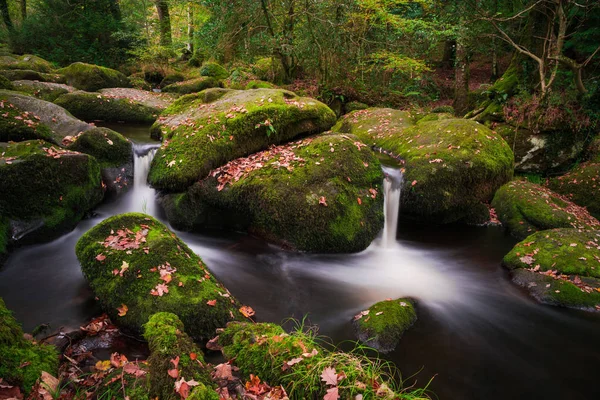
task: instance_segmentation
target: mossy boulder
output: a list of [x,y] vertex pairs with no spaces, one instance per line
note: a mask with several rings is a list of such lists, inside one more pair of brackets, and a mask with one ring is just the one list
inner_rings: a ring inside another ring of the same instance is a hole
[[75,226],[79,220],[102,200],[103,196],[100,168],[96,159],[88,155],[62,149],[40,140],[15,143],[0,143],[0,214],[11,221],[12,238],[18,240],[26,237],[30,241],[43,241],[51,239]]
[[259,89],[248,91],[209,89],[194,95],[183,96],[166,110],[151,129],[153,136],[161,136],[165,139],[152,163],[148,179],[153,186],[161,190],[181,191],[208,175],[209,171],[232,160],[267,148],[271,145],[291,140],[298,136],[321,132],[331,127],[335,121],[335,116],[327,106],[313,99],[300,97],[289,91],[270,89]]
[[591,310],[600,310],[600,267],[598,261],[600,257],[600,231],[562,228],[544,231],[535,233],[516,245],[504,258],[503,264],[512,271],[514,281],[521,286],[527,288],[534,297],[541,302],[553,305]]
[[7,78],[1,75],[0,76],[0,89],[11,90],[15,90],[14,84]]
[[401,390],[393,381],[389,380],[391,369],[375,366],[382,361],[367,358],[361,351],[346,353],[325,349],[316,342],[314,336],[298,331],[288,334],[278,325],[267,323],[231,323],[219,335],[218,343],[223,347],[223,353],[233,365],[237,366],[244,377],[254,374],[272,386],[282,385],[292,400],[315,399],[322,399],[332,387],[324,382],[321,377],[326,374],[325,370],[330,368],[335,371],[329,370],[338,381],[337,390],[340,399],[353,399],[357,398],[372,399],[378,398],[393,399],[399,398],[424,399],[422,390],[415,388]]
[[553,178],[548,182],[551,189],[565,196],[579,206],[586,207],[590,214],[597,218],[600,218],[600,163],[590,162],[582,164],[566,174],[557,178]]
[[226,79],[230,74],[224,67],[216,63],[212,62],[206,62],[201,66],[200,71],[200,75],[206,77],[210,77],[214,78],[218,80]]
[[386,353],[394,350],[398,344],[404,332],[413,325],[417,318],[414,306],[411,300],[404,298],[399,299],[380,301],[353,318],[353,324],[358,338],[361,342],[383,353]]
[[13,81],[14,90],[20,91],[40,99],[47,101],[52,102],[61,95],[75,91],[76,89],[70,86],[63,84],[48,82],[43,82],[27,80]]
[[[66,136],[75,136],[94,127],[74,117],[67,111],[58,105],[17,92],[12,91],[0,90],[0,102],[3,102],[9,115],[6,120],[0,119],[0,126],[5,125],[0,130],[0,141],[11,140],[44,139],[60,144]],[[11,134],[7,140],[4,135],[5,129],[10,130]],[[18,115],[22,120],[16,119]]]
[[163,88],[169,85],[179,82],[185,81],[186,79],[185,75],[181,73],[177,72],[166,75],[159,84],[159,88]]
[[161,111],[165,109],[177,99],[176,95],[168,93],[162,93],[144,90],[129,88],[109,88],[98,90],[105,97],[119,99],[127,99],[141,104],[151,108],[157,109]]
[[64,108],[78,118],[86,120],[101,120],[111,122],[144,123],[151,123],[155,121],[160,111],[153,107],[149,107],[141,103],[131,99],[125,98],[116,98],[102,94],[77,91],[76,92],[65,94],[57,98],[54,103]]
[[56,72],[65,76],[66,83],[81,90],[93,92],[103,88],[120,87],[129,87],[129,82],[126,76],[118,71],[108,68],[80,62],[76,62],[64,68],[57,70]]
[[333,129],[334,132],[355,134],[364,142],[404,162],[405,171],[401,202],[401,214],[407,217],[441,223],[461,221],[471,223],[483,223],[490,217],[487,208],[481,203],[489,202],[497,189],[512,178],[513,156],[511,149],[501,137],[484,126],[472,121],[454,118],[444,118],[437,120],[423,120],[415,124],[413,115],[407,112],[388,109],[368,109],[351,113],[343,117]]
[[21,56],[0,56],[0,69],[5,69],[32,70],[38,72],[46,73],[51,72],[53,68],[52,64],[45,60],[35,55],[26,54]]
[[43,344],[38,344],[24,338],[22,329],[6,306],[1,297],[0,300],[0,376],[3,380],[3,384],[18,386],[27,396],[43,371],[51,374],[56,375],[58,370],[58,355],[54,347]]
[[277,146],[242,159],[237,159],[210,173],[209,177],[193,185],[184,193],[163,196],[162,202],[170,222],[179,229],[198,230],[214,227],[244,230],[287,248],[305,251],[337,253],[362,251],[369,245],[383,227],[383,198],[381,188],[383,176],[378,160],[367,147],[353,138],[336,135],[323,135],[285,145]]
[[258,59],[252,67],[252,72],[261,80],[279,84],[285,80],[285,72],[282,66],[280,61],[271,57],[266,57],[264,58]]
[[[195,253],[162,223],[144,214],[130,213],[109,218],[88,231],[77,243],[76,252],[84,274],[102,307],[116,324],[135,333],[142,333],[142,327],[155,312],[175,313],[185,325],[188,333],[195,339],[211,338],[216,329],[224,326],[227,322],[240,317],[239,304],[214,277]],[[122,311],[124,306],[129,307],[125,315]]]
[[[182,398],[175,390],[175,381],[183,378],[187,381],[193,380],[203,385],[205,389],[213,387],[208,369],[203,357],[202,351],[185,332],[183,324],[176,314],[165,312],[159,312],[151,316],[149,320],[144,326],[144,337],[148,342],[151,354],[148,360],[150,376],[150,397],[168,400],[176,400]],[[177,370],[177,377],[169,376],[169,370]],[[171,360],[178,360],[177,367]]]
[[52,73],[43,73],[31,70],[0,70],[0,75],[12,81],[23,80],[31,80],[43,82],[66,83],[66,79],[63,75]]
[[545,187],[522,180],[515,180],[503,186],[497,191],[491,204],[496,211],[498,218],[511,234],[521,240],[538,231],[557,228],[600,229],[600,223],[583,208],[573,203],[566,198],[552,191]]
[[346,103],[344,106],[346,113],[349,113],[354,111],[363,110],[368,108],[370,107],[366,104],[358,101],[353,101]]
[[167,86],[163,87],[162,91],[168,93],[175,93],[183,95],[186,94],[195,93],[211,88],[224,87],[221,81],[213,77],[202,77],[194,79],[179,82],[171,84]]

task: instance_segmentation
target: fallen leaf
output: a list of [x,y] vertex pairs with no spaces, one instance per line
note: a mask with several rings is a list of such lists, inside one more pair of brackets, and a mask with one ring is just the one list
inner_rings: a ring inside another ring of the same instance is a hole
[[325,196],[321,196],[319,199],[319,204],[326,206],[327,206],[327,204]]
[[217,300],[215,299],[216,300],[211,300],[207,301],[207,303],[206,304],[210,306],[214,306],[212,307],[216,306]]
[[325,395],[323,400],[335,400],[339,399],[338,387],[337,386],[328,389],[326,395]]
[[100,261],[104,261],[106,258],[106,256],[101,253],[102,254],[100,254],[96,256],[96,260]]
[[127,305],[123,304],[122,305],[121,307],[117,307],[118,312],[119,310],[118,316],[122,317],[126,315],[128,311],[128,309]]
[[328,385],[337,386],[337,374],[335,368],[330,367],[326,367],[320,376],[322,381],[323,381]]
[[245,317],[249,318],[255,315],[255,312],[251,307],[247,306],[242,306],[239,310]]

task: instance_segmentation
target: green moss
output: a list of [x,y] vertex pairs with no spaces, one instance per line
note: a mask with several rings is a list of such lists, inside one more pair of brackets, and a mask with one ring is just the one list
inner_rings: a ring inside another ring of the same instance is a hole
[[535,233],[516,245],[504,258],[503,262],[505,266],[513,271],[515,282],[529,289],[532,294],[541,301],[556,305],[594,310],[600,306],[600,269],[597,261],[600,257],[600,231],[594,230],[565,229],[563,228],[544,231]]
[[61,95],[72,92],[75,89],[67,85],[55,83],[22,80],[24,81],[17,81],[13,82],[15,89],[21,92],[26,93],[40,99],[47,101],[52,102]]
[[352,101],[345,104],[345,109],[347,113],[353,112],[354,111],[363,110],[368,108],[370,107],[366,104],[361,102],[356,101]]
[[186,79],[185,75],[179,72],[176,72],[169,74],[160,82],[159,87],[162,88],[175,83],[185,81]]
[[30,393],[32,387],[43,371],[56,375],[58,368],[58,356],[54,347],[42,344],[36,344],[23,338],[23,332],[20,326],[6,307],[4,302],[0,297],[0,377],[4,378],[4,383],[19,386],[26,395]]
[[565,196],[580,206],[586,207],[590,214],[597,218],[600,218],[600,163],[589,162],[580,165],[567,174],[550,180],[549,185],[551,189]]
[[245,87],[245,90],[258,89],[273,89],[278,88],[273,84],[265,81],[255,80],[251,80],[253,81],[249,81]]
[[34,114],[24,110],[11,103],[9,100],[4,100],[0,95],[0,103],[3,107],[0,112],[0,142],[7,142],[12,141],[16,142],[35,139],[40,139],[53,141],[53,136],[51,130],[44,124],[40,122],[39,118]]
[[13,90],[15,89],[13,83],[7,78],[1,75],[0,76],[0,89]]
[[132,157],[132,145],[130,141],[119,133],[107,128],[94,128],[81,134],[67,149],[91,155],[97,159],[102,169],[121,166],[131,161]]
[[47,61],[41,58],[34,55],[27,54],[20,56],[0,56],[0,69],[5,69],[10,70],[14,69],[23,70],[32,70],[38,72],[47,73],[52,71],[53,69],[52,65]]
[[222,87],[223,86],[222,82],[217,79],[213,77],[202,77],[194,79],[175,83],[163,87],[162,91],[165,92],[184,94],[196,93],[210,88]]
[[187,399],[190,400],[220,400],[220,396],[216,392],[215,390],[201,383],[198,386],[194,387]]
[[184,331],[184,326],[180,319],[174,314],[166,312],[160,312],[151,316],[149,320],[144,326],[144,338],[148,341],[151,353],[148,361],[150,368],[150,395],[162,399],[180,399],[179,395],[174,391],[174,383],[176,379],[168,375],[168,371],[174,369],[174,364],[170,361],[179,358],[178,367],[179,377],[184,377],[186,381],[194,380],[210,387],[212,386],[209,373],[204,360],[202,351]]
[[[185,325],[189,334],[196,339],[209,338],[214,334],[216,328],[222,327],[229,321],[240,317],[239,304],[215,278],[208,271],[198,256],[160,222],[146,215],[133,213],[114,216],[104,221],[87,232],[77,243],[76,252],[85,276],[104,309],[115,323],[126,329],[139,333],[152,314],[162,311],[175,313]],[[133,232],[127,236],[133,238],[138,234],[146,233],[145,242],[141,242],[139,248],[120,250],[110,246],[106,247],[102,244],[108,237],[118,235],[119,230]],[[169,292],[160,296],[151,294],[158,284],[165,283],[161,278],[159,269],[165,269],[168,264],[177,270],[171,274],[172,280],[167,284]],[[125,316],[118,316],[118,309],[124,304],[130,309]],[[124,261],[130,266],[122,275],[112,273],[115,270],[120,271]],[[210,300],[217,300],[214,307],[206,303]],[[96,257],[101,254],[107,257],[101,262]]]
[[0,191],[4,195],[0,196],[0,214],[9,219],[27,222],[41,221],[41,227],[27,236],[32,240],[47,240],[66,230],[70,229],[90,210],[102,200],[103,194],[99,164],[94,158],[84,154],[66,151],[42,141],[27,141],[19,143],[0,144]]
[[453,107],[448,105],[444,106],[440,106],[436,107],[431,110],[432,113],[438,113],[454,115],[455,113],[455,111]]
[[153,89],[153,85],[145,80],[145,75],[142,71],[137,73],[131,74],[128,78],[131,85],[134,88],[142,90],[147,90],[149,91]]
[[313,99],[298,97],[294,93],[282,90],[266,89],[259,89],[248,91],[210,89],[194,95],[183,96],[164,111],[159,121],[152,129],[154,137],[157,130],[162,132],[161,136],[166,139],[153,161],[148,178],[150,183],[158,189],[180,191],[206,176],[210,170],[237,158],[265,149],[271,145],[287,141],[295,137],[323,131],[332,126],[335,120],[335,115],[327,106]]
[[285,79],[285,73],[282,66],[280,61],[275,59],[271,57],[266,57],[257,60],[256,62],[252,67],[252,72],[261,80],[279,84],[283,83]]
[[200,76],[211,77],[219,80],[226,79],[230,74],[225,68],[218,64],[213,62],[205,62],[200,69]]
[[154,122],[160,112],[158,109],[144,105],[139,102],[130,99],[116,98],[95,93],[89,93],[79,91],[71,93],[65,94],[57,98],[54,103],[64,108],[78,118],[86,120],[102,120],[112,122],[145,123],[150,123]]
[[355,134],[365,143],[382,149],[387,153],[404,161],[405,165],[404,186],[402,192],[402,204],[401,208],[403,215],[443,223],[453,222],[472,218],[473,208],[481,209],[480,203],[490,201],[495,191],[512,177],[513,157],[512,151],[501,137],[484,126],[469,120],[451,118],[434,121],[424,121],[414,124],[414,116],[407,112],[388,109],[368,109],[351,113],[343,117],[333,129],[334,132]]
[[99,89],[113,87],[129,87],[129,82],[126,76],[118,71],[108,68],[95,65],[76,62],[55,72],[64,75],[68,84],[79,89],[87,91],[95,91]]
[[[249,156],[251,160],[234,160],[231,165],[251,165],[260,162],[264,167],[251,172],[219,190],[218,178],[210,177],[193,185],[186,193],[167,196],[163,201],[170,222],[180,229],[197,230],[214,226],[243,229],[283,246],[306,251],[323,252],[352,252],[364,250],[377,235],[383,226],[383,197],[381,192],[382,172],[378,160],[368,148],[354,138],[332,135],[323,135]],[[280,165],[280,155],[292,152],[294,160]],[[321,198],[325,199],[327,206],[319,203]]]
[[399,299],[379,302],[369,308],[369,313],[354,321],[353,323],[360,341],[384,353],[394,350],[401,338],[404,332],[416,321],[417,317],[414,307],[411,300],[404,298]]
[[506,228],[516,237],[521,240],[537,231],[556,228],[600,229],[600,223],[585,210],[577,206],[565,198],[542,186],[524,181],[512,181],[499,189],[496,193],[491,206],[496,210],[499,219]]

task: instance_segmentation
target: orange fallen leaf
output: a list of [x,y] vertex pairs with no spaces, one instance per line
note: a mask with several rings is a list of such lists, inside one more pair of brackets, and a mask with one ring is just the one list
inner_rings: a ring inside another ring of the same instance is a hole
[[123,303],[121,307],[117,307],[118,312],[119,310],[118,316],[122,317],[126,315],[128,311],[128,307],[124,304]]
[[207,301],[207,303],[206,304],[210,306],[216,306],[217,300],[215,299],[216,300],[211,300]]
[[239,310],[244,316],[248,318],[255,315],[255,312],[251,307],[247,306],[242,306]]

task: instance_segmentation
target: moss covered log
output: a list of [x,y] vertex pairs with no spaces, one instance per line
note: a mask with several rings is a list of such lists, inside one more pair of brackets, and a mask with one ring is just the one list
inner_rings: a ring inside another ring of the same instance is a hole
[[600,223],[583,208],[578,206],[562,196],[542,186],[524,181],[513,181],[498,189],[491,204],[496,211],[498,218],[511,234],[521,240],[537,231],[556,228],[600,229]]
[[290,140],[298,136],[321,132],[331,127],[335,121],[335,115],[327,106],[313,99],[300,97],[286,90],[260,89],[249,91],[241,91],[218,89],[209,89],[197,94],[183,96],[166,110],[152,128],[153,136],[161,136],[165,139],[152,163],[148,179],[153,186],[161,190],[181,191],[208,175],[209,171],[237,158],[265,149],[269,146]]
[[212,88],[223,87],[223,83],[217,79],[212,77],[202,77],[194,79],[173,83],[168,85],[163,88],[162,91],[168,93],[176,93],[182,95],[200,92],[206,89]]
[[[199,257],[191,250],[165,226],[156,220],[144,214],[131,213],[111,217],[88,231],[77,243],[76,250],[84,275],[98,298],[102,307],[116,324],[135,333],[142,333],[142,327],[154,313],[161,311],[175,313],[185,325],[188,333],[196,339],[211,338],[217,328],[224,326],[227,322],[240,317],[239,304],[212,275]],[[124,305],[129,310],[122,312]]]
[[383,196],[381,190],[383,176],[379,162],[369,149],[355,138],[343,135],[323,135],[276,147],[242,159],[238,159],[211,173],[209,177],[193,185],[184,193],[165,196],[162,201],[170,221],[176,228],[188,230],[200,230],[207,227],[226,227],[237,230],[244,230],[278,244],[294,249],[317,252],[354,252],[363,250],[369,245],[383,227]]
[[22,329],[15,319],[10,311],[6,307],[4,301],[0,297],[0,376],[3,380],[4,384],[19,386],[26,395],[30,392],[32,387],[41,375],[42,371],[55,375],[58,369],[58,355],[54,347],[48,345],[35,343],[24,338]]
[[597,218],[600,218],[600,163],[596,162],[589,162],[580,165],[565,175],[550,180],[549,185],[551,189],[565,196],[580,206],[586,207],[590,214]]
[[386,300],[375,304],[367,310],[360,313],[353,320],[354,327],[359,340],[363,343],[383,353],[389,352],[395,349],[399,342],[404,332],[413,325],[417,318],[413,303],[410,299],[403,298],[394,300]]
[[562,228],[539,232],[535,233],[516,245],[504,258],[503,264],[512,271],[514,281],[521,286],[525,287],[535,298],[541,302],[553,305],[591,310],[600,310],[600,269],[598,262],[600,258],[600,231],[593,230],[566,229]]
[[395,157],[403,160],[405,167],[404,186],[402,190],[401,211],[404,216],[435,222],[447,223],[461,221],[472,223],[484,223],[490,216],[482,203],[490,201],[495,191],[513,176],[513,153],[500,136],[484,126],[472,121],[453,118],[441,118],[438,113],[433,120],[426,117],[417,123],[413,123],[414,116],[406,112],[388,109],[368,109],[349,113],[333,128],[334,132],[355,134],[365,143],[376,147]]
[[81,90],[93,92],[103,88],[120,87],[130,87],[127,77],[118,71],[108,68],[80,62],[76,62],[64,68],[57,70],[56,73],[64,75],[67,84]]

